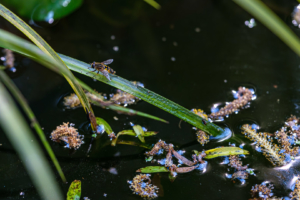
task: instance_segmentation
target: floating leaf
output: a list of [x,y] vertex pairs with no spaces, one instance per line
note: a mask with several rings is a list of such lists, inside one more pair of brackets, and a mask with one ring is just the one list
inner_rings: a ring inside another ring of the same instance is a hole
[[136,136],[136,133],[132,130],[124,130],[122,131],[117,134],[117,135],[112,141],[111,145],[114,146],[116,145],[117,140],[120,135],[125,135]]
[[166,167],[162,166],[146,166],[148,167],[138,169],[136,172],[147,173],[152,173],[165,172],[169,172],[169,171]]
[[74,180],[71,184],[68,191],[67,196],[67,200],[80,200],[81,194],[81,181],[79,180]]
[[103,119],[98,117],[96,117],[97,125],[99,126],[103,125],[104,127],[105,132],[109,135],[114,132],[112,130],[112,129],[108,123]]
[[136,146],[148,149],[151,149],[151,145],[143,144],[144,143],[139,143],[132,141],[126,141],[123,140],[115,142],[118,144],[123,144],[127,145]]
[[143,136],[144,134],[144,132],[141,126],[139,125],[134,125],[133,127],[134,131],[140,140],[141,142],[145,143],[145,140]]
[[1,3],[9,8],[14,10],[21,16],[37,21],[45,21],[51,24],[55,19],[59,19],[69,14],[75,10],[82,4],[82,0],[27,0],[21,1],[19,0],[2,0]]
[[[249,154],[249,152],[238,147],[221,147],[213,149],[212,149],[205,151],[206,155],[204,158],[209,159],[222,156],[236,155],[243,154]],[[198,156],[199,152],[198,151],[194,151]]]

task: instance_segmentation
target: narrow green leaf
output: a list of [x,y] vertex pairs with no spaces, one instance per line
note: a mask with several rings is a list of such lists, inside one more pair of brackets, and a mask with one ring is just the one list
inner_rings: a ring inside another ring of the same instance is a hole
[[[44,53],[49,56],[42,56],[45,58],[44,62],[52,63],[53,66],[51,66],[52,70],[54,67],[56,72],[60,72],[66,79],[77,95],[86,113],[93,113],[93,111],[85,94],[81,87],[75,78],[72,73],[61,59],[51,47],[27,24],[17,16],[1,4],[0,5],[0,15],[2,16],[16,27],[21,31],[44,52]],[[24,47],[24,49],[29,48],[28,44]],[[97,128],[92,126],[93,130]],[[3,45],[4,44],[0,44],[2,47]],[[29,55],[34,56],[34,55],[29,54]],[[18,44],[15,45],[18,46]],[[4,42],[5,44],[5,39]]]
[[162,7],[156,2],[157,1],[152,0],[143,0],[153,7],[158,10]]
[[171,101],[145,88],[141,87],[135,85],[129,81],[122,78],[116,75],[110,74],[111,81],[107,80],[107,79],[101,72],[97,75],[87,72],[91,72],[88,68],[90,65],[81,61],[69,57],[61,54],[58,54],[71,70],[72,70],[87,76],[94,77],[95,75],[95,79],[122,90],[131,94],[155,106],[172,114],[181,119],[202,130],[214,136],[221,135],[224,131],[224,129],[212,123],[208,122],[207,121],[206,125],[202,123],[202,118],[194,113]]
[[10,91],[15,98],[21,106],[25,113],[27,115],[31,122],[31,124],[38,134],[44,146],[48,153],[58,172],[63,182],[66,182],[66,179],[58,162],[46,138],[44,133],[41,128],[34,114],[27,103],[26,100],[19,90],[15,85],[4,72],[0,70],[0,81],[2,81]]
[[74,180],[71,184],[68,191],[67,196],[67,200],[80,200],[81,194],[81,181],[79,180]]
[[82,0],[72,0],[68,1],[64,0],[28,0],[24,1],[16,0],[1,0],[1,3],[10,8],[11,8],[16,11],[19,15],[35,21],[45,21],[51,24],[55,19],[59,19],[69,14],[79,7],[82,3]]
[[[218,148],[212,149],[205,151],[206,155],[204,158],[209,159],[222,156],[237,155],[241,154],[245,154],[245,155],[249,154],[249,151],[242,149],[238,147],[220,147]],[[193,151],[198,155],[199,152],[197,151]]]
[[135,125],[133,126],[134,132],[135,132],[137,136],[143,144],[144,142],[145,144],[145,140],[143,136],[144,134],[144,132],[141,126],[139,125]]
[[[110,109],[119,112],[117,113],[122,113],[130,115],[137,115],[145,117],[159,121],[166,123],[170,123],[169,122],[163,119],[156,117],[152,115],[131,109],[116,105],[112,105],[108,104],[104,106]],[[78,79],[77,80],[82,87],[84,89],[93,94],[97,96],[99,96],[99,94],[83,82]],[[92,103],[101,107],[103,107],[104,104],[102,104],[98,102],[91,99],[90,98],[91,103]]]
[[103,119],[98,117],[96,117],[97,125],[101,126],[102,124],[104,127],[105,131],[108,135],[112,133],[113,133],[113,131],[109,124]]
[[132,130],[124,130],[120,132],[119,132],[116,137],[112,140],[111,145],[114,146],[115,146],[119,136],[121,135],[125,135],[136,136],[136,133]]
[[165,172],[169,172],[169,171],[166,167],[162,166],[146,166],[148,167],[138,169],[136,172],[147,173],[152,173]]
[[153,136],[159,133],[157,132],[152,131],[149,131],[145,132],[141,135],[145,137]]
[[232,0],[236,3],[251,14],[257,19],[259,20],[276,35],[297,54],[300,56],[300,41],[296,34],[293,32],[291,30],[277,15],[260,0]]
[[[222,128],[212,123],[208,122],[204,125],[201,117],[171,101],[145,88],[134,85],[130,82],[120,77],[115,75],[111,75],[112,80],[108,81],[101,73],[95,77],[101,81],[112,86],[120,89],[146,101],[174,115],[198,128],[214,136],[220,135],[225,131]],[[43,60],[43,57],[48,57],[42,53],[33,45],[24,40],[21,39],[6,32],[7,31],[0,30],[0,47],[7,48],[20,53],[24,55],[28,56],[45,65],[51,68],[52,64],[47,62],[47,58]],[[85,63],[69,57],[60,54],[61,57],[71,70],[75,71],[82,74],[87,75],[89,65]],[[88,76],[92,76],[94,75],[88,72]]]
[[127,141],[121,140],[121,141],[119,140],[115,143],[118,144],[122,144],[127,145],[136,146],[148,149],[151,149],[152,146],[147,144],[134,142],[135,141]]
[[0,114],[0,124],[3,130],[21,159],[41,197],[41,199],[51,200],[53,199],[60,200],[64,199],[59,188],[56,183],[54,174],[50,168],[46,159],[42,152],[43,152],[34,138],[35,138],[25,120],[22,116],[14,102],[0,81]]

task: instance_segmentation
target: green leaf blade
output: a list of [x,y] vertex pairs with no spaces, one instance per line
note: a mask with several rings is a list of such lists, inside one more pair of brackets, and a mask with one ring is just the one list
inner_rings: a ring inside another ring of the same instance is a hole
[[[208,159],[212,159],[213,158],[222,156],[237,155],[245,154],[245,155],[249,154],[249,151],[242,149],[238,147],[221,147],[213,149],[212,149],[205,151],[206,155],[204,158]],[[196,152],[195,150],[196,154],[198,154],[197,150]]]
[[147,173],[152,173],[165,172],[169,172],[169,171],[166,167],[162,166],[146,166],[148,167],[138,169],[136,172]]

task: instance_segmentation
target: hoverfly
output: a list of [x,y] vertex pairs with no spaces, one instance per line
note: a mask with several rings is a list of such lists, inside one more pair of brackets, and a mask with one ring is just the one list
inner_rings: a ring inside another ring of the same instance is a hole
[[91,67],[88,67],[93,69],[95,70],[91,72],[96,72],[96,70],[98,75],[100,71],[101,72],[102,72],[105,77],[110,81],[111,81],[109,74],[109,73],[114,74],[117,72],[115,71],[111,68],[106,65],[113,63],[113,59],[110,59],[102,62],[95,62],[91,63]]

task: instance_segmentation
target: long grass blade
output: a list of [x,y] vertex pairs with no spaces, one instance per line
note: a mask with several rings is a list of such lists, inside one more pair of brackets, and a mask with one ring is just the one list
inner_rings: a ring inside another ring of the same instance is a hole
[[144,1],[156,9],[158,10],[162,7],[154,0],[144,0]]
[[55,166],[63,182],[66,182],[66,179],[62,170],[46,138],[44,133],[41,128],[34,114],[27,103],[26,100],[22,94],[19,90],[6,74],[1,70],[0,71],[0,81],[2,81],[10,91],[11,93],[15,98],[21,106],[25,113],[27,115],[31,122],[31,126],[35,129],[51,159]]
[[259,0],[232,0],[236,3],[251,14],[260,21],[275,34],[299,56],[300,56],[300,41],[296,34],[292,32],[290,28],[269,8],[261,1]]
[[83,62],[67,56],[60,54],[58,54],[71,70],[72,70],[87,76],[93,77],[98,80],[112,86],[122,90],[131,94],[149,103],[178,117],[183,120],[204,131],[214,136],[220,135],[225,131],[221,127],[209,122],[206,123],[206,125],[202,123],[202,118],[199,116],[177,104],[145,88],[135,85],[129,81],[118,76],[110,74],[111,80],[110,82],[102,73],[95,76],[95,74],[91,73],[87,73],[91,71],[88,68],[89,64]]
[[[49,56],[48,61],[49,63],[50,61],[51,63],[50,58],[56,61],[56,63],[55,67],[60,69],[59,70],[66,79],[77,95],[86,113],[93,112],[89,102],[86,97],[84,92],[72,73],[61,59],[51,47],[27,24],[17,16],[1,4],[0,5],[0,15],[2,16],[11,23],[15,26],[21,31],[41,49],[45,54]],[[91,126],[95,130],[96,127]]]
[[35,137],[34,136],[29,128],[11,97],[4,87],[2,83],[0,83],[0,124],[3,130],[20,157],[39,193],[43,199],[50,200],[54,199],[58,200],[62,200],[63,197],[55,181],[53,173],[49,166],[45,157],[42,153],[42,149],[38,145],[36,141],[31,139]]
[[[107,79],[104,75],[99,73],[95,78],[100,81],[117,88],[129,93],[157,107],[170,113],[200,129],[214,136],[218,136],[224,133],[224,129],[218,126],[213,123],[208,122],[204,124],[201,117],[173,102],[145,88],[135,85],[129,81],[120,77],[115,75],[111,75],[111,81],[107,80]],[[20,53],[33,59],[50,68],[54,68],[51,66],[56,63],[49,61],[48,56],[42,53],[38,48],[26,41],[5,31],[0,30],[0,47],[7,48]],[[88,68],[89,64],[77,60],[61,54],[58,54],[67,65],[70,69],[79,73],[92,77],[95,75],[87,72],[91,72]]]

